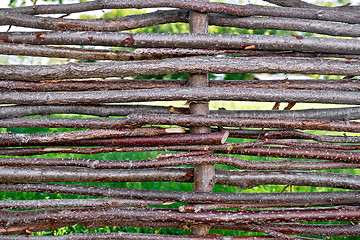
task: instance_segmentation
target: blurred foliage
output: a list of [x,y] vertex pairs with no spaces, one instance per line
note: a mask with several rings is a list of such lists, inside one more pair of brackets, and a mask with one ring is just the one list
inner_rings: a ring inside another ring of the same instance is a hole
[[[25,0],[10,0],[9,4],[7,4],[11,7],[21,7],[26,5],[27,1]],[[63,2],[63,0],[42,0],[45,2],[56,2],[62,4]],[[36,0],[30,0],[31,4],[32,2],[33,4],[39,2]]]

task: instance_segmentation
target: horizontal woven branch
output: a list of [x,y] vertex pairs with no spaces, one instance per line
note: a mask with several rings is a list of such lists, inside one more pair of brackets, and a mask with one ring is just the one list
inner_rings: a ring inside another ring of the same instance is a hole
[[239,58],[231,57],[226,58],[220,57],[190,57],[186,58],[180,58],[159,60],[139,61],[108,62],[88,63],[71,63],[62,65],[60,69],[58,65],[38,66],[10,65],[0,65],[0,78],[10,80],[34,81],[53,80],[77,78],[84,79],[91,77],[122,77],[127,76],[150,75],[156,74],[160,75],[180,73],[244,73],[277,73],[281,72],[288,73],[318,74],[339,75],[360,75],[360,63],[355,61],[328,59],[288,58],[260,57]]
[[[11,182],[60,182],[163,182],[193,182],[194,173],[194,169],[190,168],[174,168],[123,170],[101,169],[85,169],[70,167],[0,167],[0,181],[4,183]],[[273,171],[236,171],[217,169],[216,174],[215,183],[222,185],[235,186],[243,189],[247,189],[262,185],[289,185],[336,188],[360,190],[360,176],[356,175],[320,172]]]
[[105,9],[143,8],[156,8],[165,7],[178,8],[190,10],[194,10],[200,12],[205,12],[224,13],[239,16],[252,16],[256,15],[265,16],[274,16],[295,18],[314,19],[354,23],[360,23],[356,13],[352,12],[342,11],[342,8],[334,9],[322,9],[319,11],[318,9],[300,8],[293,8],[289,7],[285,8],[250,5],[239,5],[222,3],[208,2],[203,2],[188,0],[171,0],[173,1],[159,0],[146,1],[138,0],[128,0],[119,2],[111,0],[102,0],[95,2],[88,2],[73,4],[66,4],[53,6],[45,5],[37,5],[36,8],[30,7],[22,7],[14,9],[0,9],[5,12],[28,14],[32,15],[45,14],[54,14],[58,13],[67,14],[86,11]]
[[[155,114],[189,114],[189,108],[178,108],[170,106],[168,107],[145,105],[98,105],[65,105],[61,106],[57,105],[16,106],[6,106],[0,107],[0,118],[11,118],[35,115],[67,114],[77,114],[98,116],[102,117],[117,116],[126,116],[130,114],[143,112]],[[348,107],[346,108],[311,109],[286,111],[280,110],[226,110],[222,109],[218,110],[212,110],[208,113],[211,115],[241,117],[254,117],[261,116],[264,118],[280,118],[303,119],[336,120],[346,121],[351,120],[355,120],[360,118],[360,107]]]
[[121,33],[113,32],[109,33],[99,32],[76,32],[68,31],[66,32],[32,32],[0,33],[0,39],[5,42],[10,43],[17,43],[41,45],[86,45],[105,46],[128,47],[153,48],[182,48],[205,49],[230,50],[242,50],[252,46],[250,49],[276,51],[290,51],[338,54],[350,54],[354,55],[360,53],[359,40],[355,39],[328,38],[278,35],[263,35],[231,34],[178,34],[156,33]]
[[168,115],[160,114],[131,114],[124,118],[111,119],[83,118],[22,118],[0,119],[0,128],[7,128],[41,127],[74,128],[94,128],[99,129],[122,128],[131,126],[154,125],[169,125],[192,126],[207,126],[230,127],[272,128],[295,129],[317,130],[321,130],[345,132],[360,132],[360,123],[356,122],[340,121],[312,120],[301,119],[301,120],[294,119],[262,118],[248,118],[230,117],[210,116],[188,115],[172,114]]
[[[73,79],[69,80],[59,80],[40,82],[18,81],[0,81],[0,92],[25,91],[39,92],[54,91],[93,91],[116,90],[147,89],[158,88],[176,88],[188,86],[188,79],[167,79],[165,80],[153,79],[93,79],[89,80],[79,79]],[[328,80],[324,79],[294,80],[242,80],[209,80],[209,87],[238,88],[250,88],[273,89],[287,89],[310,90],[355,91],[360,91],[360,80],[356,79],[336,79]]]
[[199,101],[221,100],[244,101],[277,102],[290,102],[321,103],[350,104],[360,104],[360,96],[357,92],[343,91],[307,90],[271,89],[247,88],[236,92],[234,88],[208,87],[206,88],[177,88],[155,89],[129,90],[96,91],[76,92],[43,92],[39,93],[27,92],[16,93],[18,92],[1,93],[0,98],[0,103],[7,104],[25,104],[30,105],[53,104],[84,104],[111,103],[153,101],[174,101],[178,100]]
[[[36,17],[30,15],[6,12],[0,12],[0,25],[10,25],[50,30],[65,31],[107,31],[111,32],[152,26],[161,24],[179,22],[188,22],[188,17],[189,13],[186,11],[170,10],[156,12],[110,19],[85,20],[83,19],[57,19],[46,17]],[[307,32],[337,36],[350,37],[360,37],[360,28],[356,25],[314,20],[306,20],[293,18],[275,17],[240,17],[218,14],[209,14],[209,24],[212,25],[253,29],[268,29],[287,30]]]
[[[202,152],[202,156],[196,156],[193,151],[194,156],[189,156],[177,157],[176,154],[168,154],[171,156],[162,157],[160,156],[165,154],[160,154],[157,159],[130,161],[114,161],[108,160],[104,161],[100,160],[66,158],[4,158],[0,159],[0,166],[26,167],[35,166],[69,166],[84,167],[94,169],[128,169],[151,168],[157,168],[173,166],[193,165],[200,164],[225,164],[239,169],[250,170],[314,170],[337,169],[353,169],[360,168],[360,164],[328,161],[312,161],[308,162],[300,161],[281,160],[275,161],[253,161],[245,160],[235,157],[219,155],[212,155],[208,156],[209,152]],[[176,155],[173,157],[170,155]]]

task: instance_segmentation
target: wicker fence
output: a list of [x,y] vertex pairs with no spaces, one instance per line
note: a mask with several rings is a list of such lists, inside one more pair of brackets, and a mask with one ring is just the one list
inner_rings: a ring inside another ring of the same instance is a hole
[[[82,195],[101,198],[85,199],[0,200],[0,239],[260,239],[311,239],[316,236],[360,236],[360,194],[360,190],[359,161],[360,108],[353,106],[360,104],[360,81],[353,76],[360,75],[360,41],[355,38],[360,36],[360,10],[357,6],[323,7],[301,1],[271,0],[276,6],[243,5],[187,0],[101,0],[67,5],[41,5],[0,10],[0,25],[22,26],[35,29],[30,32],[4,32],[0,34],[0,54],[89,60],[93,62],[76,62],[53,65],[0,65],[0,128],[9,129],[0,134],[0,191],[52,193]],[[76,234],[61,236],[29,236],[31,232],[46,231],[79,224],[91,229],[108,226],[135,227],[158,229],[190,229],[191,235],[142,234],[125,232]],[[326,75],[329,79],[290,80],[286,78],[274,80],[208,80],[208,74],[230,74],[234,73],[282,73]],[[167,191],[85,185],[94,182],[194,182],[194,191]],[[159,8],[175,8],[113,19],[86,20],[63,18],[73,13],[104,9]],[[310,38],[306,34],[281,35],[208,34],[208,24],[226,27],[298,31],[318,34]],[[209,100],[271,102],[275,105],[272,110],[209,110]],[[120,31],[177,22],[190,23],[191,34],[131,33]],[[248,189],[263,185],[285,185],[284,191],[275,193],[212,192],[215,184]],[[154,159],[118,160],[107,159],[108,153],[164,151]],[[262,233],[259,237],[209,235],[209,229],[223,229]],[[287,192],[293,185],[349,190],[322,192]],[[298,103],[342,104],[336,108],[290,110]],[[180,74],[190,74],[188,79],[139,79],[132,76]],[[159,106],[140,104],[144,102],[186,100],[189,107]],[[103,154],[104,160],[77,158],[58,158],[66,154]],[[38,134],[9,132],[25,128],[39,128]],[[40,128],[65,128],[62,132],[44,134]],[[215,164],[229,165],[237,170],[215,168]],[[103,48],[73,48],[68,45],[99,46]],[[62,14],[57,18],[40,16],[40,14]],[[251,161],[240,158],[245,155],[254,156]],[[107,46],[131,48],[114,50]],[[280,103],[285,103],[285,110],[280,110]],[[82,115],[55,115],[44,117],[53,114],[78,114]]]

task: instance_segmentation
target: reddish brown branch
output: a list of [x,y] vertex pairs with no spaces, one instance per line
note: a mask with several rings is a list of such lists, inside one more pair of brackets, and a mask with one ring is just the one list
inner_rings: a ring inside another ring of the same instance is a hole
[[[236,129],[228,129],[230,137],[239,138],[246,138],[259,140],[260,139],[264,140],[267,139],[309,139],[321,142],[340,143],[360,143],[360,138],[355,136],[328,135],[319,135],[300,131],[294,130],[258,130]],[[217,128],[212,130],[217,131]]]
[[122,220],[135,218],[140,221],[159,221],[168,222],[201,223],[226,223],[249,224],[254,223],[258,224],[272,222],[317,222],[326,220],[329,221],[358,221],[360,218],[360,212],[359,207],[341,207],[339,208],[323,208],[301,209],[278,209],[231,211],[210,211],[198,213],[180,213],[176,210],[166,209],[144,209],[146,210],[110,208],[89,210],[74,209],[70,209],[64,213],[64,210],[51,210],[21,211],[13,212],[1,210],[0,222],[2,226],[13,227],[16,222],[16,226],[21,226],[33,224],[46,223],[60,218],[62,222],[87,221],[93,221],[117,219]]
[[215,15],[210,15],[210,24],[219,26],[228,27],[235,27],[249,29],[253,29],[268,30],[266,29],[285,30],[307,32],[329,35],[334,36],[343,36],[356,37],[360,36],[360,30],[359,26],[355,26],[352,24],[347,24],[331,22],[315,20],[308,20],[292,18],[276,17],[239,17],[227,15],[213,14]]
[[311,149],[301,148],[279,147],[265,147],[261,142],[257,145],[256,143],[244,144],[232,144],[230,143],[222,145],[203,145],[181,146],[167,146],[145,147],[103,147],[87,149],[89,148],[64,148],[60,147],[44,148],[24,148],[0,149],[0,155],[17,156],[22,156],[37,155],[49,153],[65,153],[88,154],[93,154],[113,152],[135,152],[158,151],[212,151],[218,153],[248,155],[269,157],[292,158],[317,159],[353,163],[357,164],[360,160],[360,156],[359,152],[337,150],[316,148]]
[[67,128],[95,128],[100,129],[122,128],[130,126],[153,125],[169,125],[192,126],[208,126],[231,127],[273,128],[296,129],[319,130],[353,132],[360,132],[360,123],[356,122],[316,120],[308,120],[302,119],[298,120],[290,119],[264,118],[240,118],[234,117],[206,116],[165,115],[155,114],[131,114],[124,118],[114,119],[99,119],[69,118],[26,118],[0,119],[0,128],[7,128],[40,127]]
[[[277,51],[289,51],[334,54],[345,54],[356,55],[360,53],[359,42],[357,39],[326,38],[316,37],[277,35],[214,34],[194,33],[190,34],[148,33],[118,33],[114,32],[110,33],[96,32],[62,32],[34,32],[0,33],[4,42],[9,43],[15,43],[41,45],[82,45],[105,46],[127,47],[148,48],[182,48],[205,49],[228,50],[243,50],[250,46],[255,46],[254,50]],[[321,64],[320,60],[317,65]]]
[[[69,80],[61,80],[38,82],[16,81],[0,81],[0,91],[4,92],[11,91],[31,91],[35,92],[54,91],[83,91],[116,90],[145,89],[156,88],[173,88],[184,87],[188,80],[182,79],[177,80],[173,79],[166,80],[150,79],[95,79],[89,80],[75,79]],[[313,80],[287,80],[285,84],[283,80],[269,80],[265,81],[261,80],[209,80],[209,87],[215,87],[249,88],[280,89],[318,90],[349,91],[360,91],[360,80],[356,79],[346,79],[324,80],[311,79]]]
[[[0,182],[97,182],[192,182],[194,177],[194,168],[174,168],[152,169],[118,170],[102,169],[85,169],[70,167],[12,167],[0,167]],[[360,176],[354,175],[341,174],[321,172],[274,171],[234,171],[217,169],[214,174],[213,184],[235,186],[243,189],[247,189],[262,185],[288,185],[338,188],[355,190],[360,189]]]
[[133,102],[166,101],[184,100],[195,101],[226,100],[241,101],[254,101],[267,102],[271,101],[284,102],[324,103],[347,104],[360,104],[360,97],[356,92],[344,91],[305,90],[275,89],[245,88],[240,91],[235,91],[231,88],[213,87],[194,87],[192,88],[173,88],[129,90],[96,91],[74,92],[43,92],[39,93],[29,92],[5,92],[0,95],[0,103],[7,104],[21,104],[30,105],[53,104],[85,104]]
[[340,9],[322,9],[320,13],[318,9],[284,8],[263,6],[251,5],[239,5],[223,3],[207,2],[196,2],[188,0],[178,0],[174,1],[156,0],[149,2],[145,2],[140,0],[136,0],[116,2],[109,0],[103,0],[100,2],[89,2],[74,4],[66,4],[54,6],[44,5],[37,5],[36,8],[30,7],[24,7],[13,9],[2,9],[3,12],[18,13],[34,15],[43,14],[53,14],[57,13],[68,14],[76,12],[80,12],[93,10],[108,9],[135,8],[152,8],[167,7],[178,8],[203,12],[225,13],[240,16],[251,16],[255,15],[268,16],[275,16],[295,18],[316,19],[354,23],[359,23],[356,13],[350,12],[346,12],[346,14]]
[[267,157],[276,157],[287,158],[285,157],[294,158],[315,159],[319,159],[337,161],[341,161],[354,163],[358,163],[360,160],[360,152],[353,152],[336,150],[320,149],[293,148],[287,147],[275,147],[257,146],[259,147],[247,148],[236,148],[230,152],[237,154],[246,155],[262,156]]
[[[4,106],[0,107],[0,118],[10,118],[35,115],[68,114],[72,114],[93,115],[102,117],[115,116],[125,116],[134,113],[143,113],[143,112],[155,114],[185,114],[189,113],[189,109],[185,108],[169,106],[133,105],[85,105],[81,106],[77,105],[68,105],[64,106],[54,105],[16,106]],[[347,107],[345,108],[313,109],[295,110],[291,111],[247,110],[226,110],[222,109],[218,110],[213,110],[209,112],[211,115],[240,117],[256,117],[260,116],[263,118],[280,118],[303,119],[337,120],[347,121],[348,120],[355,120],[360,118],[360,107]]]
[[154,205],[167,205],[160,201],[152,201],[136,200],[118,199],[112,198],[110,199],[61,199],[27,200],[6,200],[0,201],[0,209],[30,209],[53,208],[81,208],[118,207],[144,207]]
[[242,204],[246,205],[253,204],[260,204],[263,208],[266,203],[268,207],[293,207],[336,205],[359,205],[359,192],[355,191],[339,192],[313,192],[291,193],[279,193],[275,194],[271,193],[215,193],[193,192],[160,191],[117,188],[100,187],[79,185],[53,184],[45,183],[1,183],[0,188],[3,191],[34,192],[52,193],[108,197],[131,199],[138,199],[156,201],[168,201],[202,203],[219,203]]
[[68,19],[44,17],[38,17],[29,15],[0,11],[0,25],[10,25],[41,29],[64,31],[68,30],[73,31],[107,31],[112,32],[146,27],[168,23],[179,22],[185,22],[188,16],[188,11],[167,10],[169,11],[159,11],[143,14],[110,19]]
[[[0,25],[10,25],[50,30],[65,31],[118,31],[151,26],[168,23],[181,22],[188,22],[188,11],[167,10],[169,11],[158,11],[156,12],[111,19],[98,19],[94,20],[90,19],[85,20],[81,19],[57,19],[46,17],[38,17],[7,12],[8,13],[0,13],[1,20]],[[341,36],[358,37],[360,32],[360,28],[356,25],[314,20],[306,20],[293,18],[275,17],[239,17],[221,14],[209,14],[209,23],[212,25],[243,28],[254,29],[273,29],[297,31],[308,32],[331,35]]]
[[[180,133],[186,131],[182,128],[170,128],[158,130],[157,134],[166,133],[169,135],[150,136],[156,131],[152,133],[145,128],[142,128],[145,136],[134,137],[137,135],[131,133],[131,129],[127,132],[132,137],[127,137],[113,138],[110,133],[102,132],[102,130],[97,131],[99,136],[103,136],[102,139],[93,139],[99,137],[85,133],[82,138],[80,134],[69,132],[53,134],[48,134],[44,136],[28,134],[24,135],[12,134],[0,134],[0,146],[44,146],[42,145],[51,146],[110,146],[124,147],[139,146],[158,146],[181,145],[220,144],[224,144],[229,134],[228,132],[224,132],[200,134],[168,134],[171,133]],[[113,131],[115,136],[118,132]]]
[[[160,75],[180,73],[200,74],[211,73],[219,73],[223,74],[228,73],[277,73],[281,72],[286,73],[316,74],[339,75],[360,75],[360,62],[353,60],[323,59],[294,58],[272,57],[249,57],[245,58],[227,57],[187,57],[182,58],[142,61],[104,62],[90,63],[73,63],[63,64],[61,68],[57,65],[45,65],[41,66],[31,65],[0,65],[0,78],[10,80],[33,81],[55,80],[76,78],[80,79],[93,78],[119,77],[149,75]],[[164,35],[160,37],[164,40]]]
[[115,130],[105,129],[73,131],[54,133],[48,134],[14,134],[10,132],[6,133],[0,133],[0,146],[11,146],[34,145],[42,145],[61,144],[69,142],[81,140],[117,138],[122,137],[136,137],[151,136],[164,134],[168,134],[185,133],[185,128],[167,128],[147,127],[144,128],[122,129]]
[[268,161],[251,161],[229,156],[219,155],[192,156],[180,157],[160,158],[149,160],[125,161],[121,161],[81,159],[53,158],[0,158],[0,166],[26,167],[35,166],[62,166],[85,167],[93,169],[127,169],[150,168],[156,168],[187,165],[206,164],[224,164],[232,166],[239,169],[250,170],[314,170],[337,169],[351,169],[360,168],[360,164],[325,161],[292,161],[288,160]]
[[[40,45],[21,44],[0,42],[0,53],[8,55],[19,55],[58,58],[93,60],[118,60],[122,61],[137,60],[148,60],[161,59],[175,57],[179,57],[203,55],[212,55],[235,54],[249,54],[249,51],[243,50],[219,50],[197,49],[173,49],[169,48],[161,49],[157,48],[153,49],[141,49],[141,48],[134,50],[98,50],[82,48],[66,47],[38,46]],[[263,54],[267,54],[264,51],[260,52],[253,51],[250,55]]]

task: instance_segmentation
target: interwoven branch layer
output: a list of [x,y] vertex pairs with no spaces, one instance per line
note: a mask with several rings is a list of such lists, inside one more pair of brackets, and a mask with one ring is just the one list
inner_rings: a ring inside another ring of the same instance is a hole
[[[10,192],[56,193],[67,199],[25,200],[16,199],[0,201],[0,234],[26,234],[77,225],[89,228],[100,228],[108,226],[158,228],[153,234],[116,233],[76,234],[68,236],[49,236],[1,235],[5,239],[196,239],[221,239],[225,237],[207,235],[210,228],[265,233],[265,237],[226,237],[231,239],[285,239],[290,240],[309,239],[301,236],[360,236],[360,229],[354,222],[360,221],[359,199],[360,139],[359,80],[355,77],[360,74],[360,41],[354,38],[360,36],[358,6],[327,7],[310,4],[303,1],[270,0],[275,6],[241,5],[195,0],[100,0],[73,4],[39,5],[0,10],[0,24],[32,28],[26,32],[0,32],[0,54],[72,59],[71,63],[47,65],[0,65],[0,190]],[[67,15],[93,10],[126,8],[176,8],[111,19],[72,19]],[[264,105],[263,110],[241,110],[238,103],[224,109],[214,101],[273,102],[273,109]],[[181,23],[173,26],[190,26],[191,33],[157,33],[158,24]],[[263,185],[281,185],[277,193],[242,193],[241,189],[256,188]],[[178,182],[183,187],[192,182],[195,192],[166,190],[166,182]],[[191,236],[161,235],[161,228],[191,229]],[[164,190],[118,188],[134,182],[142,188],[142,182],[150,182]],[[310,74],[312,78],[293,80],[278,75],[271,80],[261,80],[279,73],[292,74]],[[242,28],[234,32],[233,28],[211,27],[230,34],[208,34],[207,25]],[[310,189],[327,188],[325,192],[284,192],[302,189],[291,185],[306,186]],[[215,184],[221,185],[235,193],[211,192]],[[101,197],[97,199],[74,199],[65,194]],[[300,31],[277,36],[274,30]],[[137,31],[121,31],[150,27],[147,34]],[[246,29],[265,30],[254,36]],[[124,152],[142,152],[139,158]],[[333,188],[352,190],[356,191],[332,191]],[[260,80],[242,80],[254,76]],[[58,19],[52,14],[65,14]],[[171,101],[184,101],[180,106]],[[166,101],[154,107],[156,101]],[[324,108],[321,104],[334,104]],[[88,183],[92,185],[79,185],[75,183]],[[222,170],[219,164],[228,166]],[[182,74],[162,77],[169,74]]]

